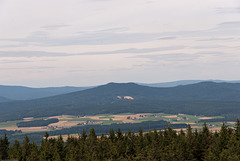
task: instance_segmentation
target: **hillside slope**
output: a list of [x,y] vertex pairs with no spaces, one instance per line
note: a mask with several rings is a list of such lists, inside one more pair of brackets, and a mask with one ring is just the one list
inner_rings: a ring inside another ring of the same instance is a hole
[[[206,82],[206,80],[181,80],[177,81],[168,82],[156,83],[139,83],[139,85],[143,85],[151,87],[175,87],[181,85],[187,85],[199,83],[204,82]],[[214,82],[220,82],[222,81],[213,80],[211,81]],[[223,80],[222,82],[224,82]]]
[[10,99],[0,96],[0,103],[5,102],[12,101]]
[[[233,109],[238,109],[240,102],[240,83],[225,83],[203,82],[196,84],[166,88],[147,87],[131,83],[112,83],[94,88],[76,92],[56,96],[26,101],[17,101],[2,103],[0,105],[0,115],[11,116],[11,114],[21,113],[21,116],[27,116],[36,115],[41,116],[40,114],[46,116],[64,113],[65,114],[74,114],[78,113],[93,114],[104,112],[114,113],[117,112],[161,112],[163,108],[166,110],[171,107],[171,111],[181,111],[173,108],[183,108],[187,107],[188,110],[194,109],[193,111],[200,110],[195,108],[200,108],[202,106],[209,108],[218,106],[226,112],[226,109],[231,108],[233,113]],[[127,98],[133,98],[131,99],[124,99],[124,95]],[[213,109],[212,112],[216,113]]]
[[21,86],[6,86],[0,85],[0,96],[9,98],[15,100],[28,100],[40,98],[63,94],[72,92],[84,90],[89,88],[91,87],[58,87],[40,88],[32,88]]
[[181,80],[177,81],[170,82],[154,83],[139,83],[137,84],[151,87],[175,87],[181,85],[187,85],[199,83],[204,82],[209,82],[222,83],[226,82],[224,83],[240,83],[240,81],[233,81],[217,80]]

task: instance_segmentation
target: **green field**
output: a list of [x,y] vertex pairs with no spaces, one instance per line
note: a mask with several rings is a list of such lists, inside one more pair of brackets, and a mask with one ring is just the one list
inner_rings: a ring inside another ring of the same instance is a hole
[[[68,128],[74,126],[79,126],[98,125],[96,124],[103,125],[107,125],[123,123],[137,123],[149,121],[158,121],[162,120],[167,121],[172,124],[191,124],[192,127],[199,129],[201,128],[204,122],[198,122],[201,120],[208,119],[207,125],[208,124],[210,129],[212,128],[216,129],[222,126],[222,122],[212,122],[209,120],[217,118],[224,118],[220,116],[209,117],[199,116],[188,115],[184,114],[173,115],[162,113],[146,113],[148,114],[142,113],[138,114],[128,113],[123,113],[125,114],[112,115],[106,114],[80,117],[72,115],[68,115],[56,116],[59,120],[59,122],[55,124],[49,125],[49,127],[45,127],[46,131],[58,130],[59,126],[61,128]],[[16,123],[21,122],[24,120],[19,120],[17,121],[12,121],[4,122],[0,123],[0,128],[8,130],[9,129],[13,129],[10,127],[16,127]],[[33,126],[28,129],[19,129],[21,130],[25,133],[31,133],[31,129],[33,130],[32,131],[36,132],[36,128],[35,130]],[[33,120],[46,119],[50,119],[46,117],[47,118],[33,118]],[[229,126],[234,126],[233,122],[225,124]]]
[[106,116],[102,117],[98,117],[101,119],[110,119],[115,117],[113,116]]
[[0,128],[13,127],[14,127],[17,125],[15,124],[22,121],[9,121],[7,122],[1,122],[0,124]]

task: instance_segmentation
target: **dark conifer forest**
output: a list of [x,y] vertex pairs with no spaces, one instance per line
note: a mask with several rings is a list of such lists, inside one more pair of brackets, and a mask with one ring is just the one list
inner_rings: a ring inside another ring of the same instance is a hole
[[27,160],[31,161],[48,160],[125,160],[156,160],[171,161],[198,160],[200,161],[205,160],[229,160],[236,161],[240,159],[240,121],[237,121],[235,128],[229,128],[223,124],[219,132],[211,132],[205,123],[201,131],[193,130],[189,124],[187,131],[183,131],[177,132],[170,127],[163,130],[156,130],[143,133],[142,129],[140,128],[138,133],[134,133],[130,131],[124,133],[119,129],[115,132],[112,128],[108,135],[97,136],[93,127],[88,134],[84,129],[78,137],[73,137],[69,136],[65,143],[61,135],[56,139],[50,138],[48,133],[45,133],[45,136],[39,146],[35,143],[30,141],[27,135],[25,136],[24,140],[20,141],[16,140],[14,144],[10,145],[7,135],[1,138],[0,139],[0,159],[5,160]]

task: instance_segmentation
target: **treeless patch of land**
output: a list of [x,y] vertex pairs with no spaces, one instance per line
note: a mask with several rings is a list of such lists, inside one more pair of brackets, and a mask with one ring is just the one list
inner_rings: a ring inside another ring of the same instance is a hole
[[[98,116],[90,116],[90,117],[88,116],[86,117],[94,120],[109,120],[109,118],[100,119],[100,117],[106,117],[104,115],[100,115]],[[83,118],[84,118],[84,117],[83,116]]]
[[23,121],[33,121],[34,118],[32,117],[26,117],[28,118],[24,118]]
[[17,130],[21,130],[23,132],[31,132],[44,131],[48,131],[47,126],[37,127],[24,127],[18,128],[17,126],[15,127],[10,127],[0,128],[1,129],[5,129],[9,131],[12,130],[13,131]]
[[11,130],[16,131],[14,130],[19,130],[17,126],[13,126],[15,127],[6,127],[0,128],[0,129],[4,129],[10,131]]
[[212,117],[201,117],[198,119],[204,119],[202,120],[207,119],[215,119]]
[[197,124],[195,123],[185,123],[191,125]]
[[131,117],[132,118],[137,116],[135,115],[114,115],[114,116],[113,120],[116,121],[122,121],[124,123],[134,123],[135,121],[136,120],[128,119],[127,118],[127,117]]
[[179,116],[175,115],[167,115],[169,116],[164,116],[162,117],[169,118],[177,118]]
[[77,124],[85,122],[86,121],[58,121],[60,122],[50,124],[47,126],[51,127],[49,126],[56,127],[65,127],[63,128],[70,127],[78,125]]
[[197,123],[192,123],[180,122],[171,122],[171,124],[187,124],[192,125]]
[[48,117],[48,119],[54,118],[61,119],[71,119],[76,116],[70,115],[59,115],[61,116],[56,116]]
[[124,99],[134,100],[134,98],[130,96],[124,96]]
[[[68,137],[68,135],[62,135],[63,141],[66,142]],[[72,137],[77,138],[80,136],[77,134],[70,134],[69,136]],[[54,139],[58,139],[59,135],[55,136],[49,136],[49,140],[50,138]]]
[[182,129],[183,131],[187,129],[188,128],[184,128],[180,129],[172,129],[178,132],[180,132]]
[[26,127],[18,128],[23,132],[33,132],[44,131],[48,131],[47,127],[46,126],[44,127]]
[[209,128],[210,131],[215,132],[215,131],[219,132],[221,129],[221,127],[216,127],[212,128]]
[[198,129],[203,127],[197,126],[191,126],[192,129]]
[[[122,121],[124,123],[136,123],[136,120],[133,120],[133,118],[140,118],[140,115],[150,115],[150,113],[142,113],[140,114],[134,114],[126,115],[128,114],[124,115],[112,115],[115,117],[111,119],[113,120],[116,121]],[[132,119],[127,119],[129,117]]]

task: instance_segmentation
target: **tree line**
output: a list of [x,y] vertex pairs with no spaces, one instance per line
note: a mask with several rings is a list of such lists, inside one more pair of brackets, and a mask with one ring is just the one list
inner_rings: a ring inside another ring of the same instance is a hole
[[74,137],[69,136],[64,144],[63,137],[60,135],[57,139],[53,138],[50,138],[48,133],[45,133],[45,136],[42,140],[42,142],[39,147],[35,142],[30,142],[27,135],[21,144],[17,139],[13,145],[9,145],[8,137],[6,135],[0,139],[0,159],[4,160],[8,159],[15,160],[27,160],[31,161],[48,160],[57,160],[61,161],[70,160],[145,160],[170,160],[174,161],[197,160],[225,160],[240,160],[240,121],[237,121],[235,128],[230,128],[223,124],[219,132],[211,132],[205,123],[201,130],[192,130],[190,124],[185,132],[182,130],[178,133],[169,126],[169,127],[163,130],[156,130],[145,133],[140,128],[138,133],[134,133],[130,131],[124,133],[119,129],[115,132],[112,128],[108,135],[97,136],[93,127],[88,134],[83,130],[81,135]]
[[[46,117],[62,115],[70,115],[83,116],[87,115],[108,114],[133,113],[160,113],[175,114],[182,113],[192,115],[217,116],[223,116],[225,121],[236,121],[237,118],[240,118],[240,102],[226,101],[204,101],[190,100],[182,101],[174,100],[166,101],[150,99],[146,99],[142,98],[144,99],[128,101],[124,100],[117,100],[119,101],[103,104],[96,104],[74,105],[65,105],[53,106],[49,107],[47,106],[39,108],[29,110],[24,108],[20,109],[14,109],[11,111],[5,112],[1,109],[10,107],[7,103],[3,108],[0,103],[0,122],[12,121],[16,120],[20,120],[27,117],[32,117],[36,118],[41,117]],[[13,107],[20,107],[17,103]],[[36,106],[36,104],[34,104],[29,107]],[[24,102],[21,104],[24,105]]]
[[[132,132],[137,133],[139,129],[140,126],[143,131],[148,131],[149,129],[153,130],[154,128],[163,129],[167,127],[170,123],[166,121],[162,120],[158,121],[146,121],[138,123],[123,123],[119,124],[103,125],[93,125],[79,126],[75,126],[68,128],[64,128],[60,130],[58,130],[48,131],[49,135],[52,136],[61,135],[76,134],[81,133],[84,128],[86,132],[89,133],[90,129],[94,127],[95,132],[97,135],[101,135],[103,133],[107,135],[109,135],[109,130],[112,129],[115,131],[117,131],[119,127],[123,133],[127,132],[130,128]],[[25,136],[25,134],[20,131],[12,131],[0,130],[0,137],[4,137],[4,133],[7,133],[9,142],[13,144],[15,140],[23,140]],[[45,132],[35,132],[31,133],[28,133],[28,137],[30,141],[34,141],[38,145],[40,145],[43,137],[44,137]],[[171,124],[171,127],[175,129],[186,128],[187,128],[187,124]]]
[[48,126],[50,124],[59,122],[60,121],[56,118],[54,118],[45,120],[44,119],[29,121],[25,121],[16,123],[17,127],[33,127]]

